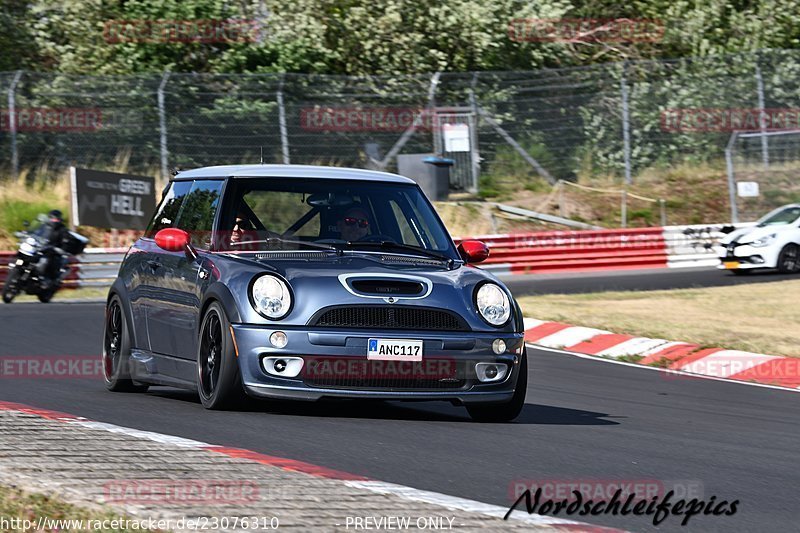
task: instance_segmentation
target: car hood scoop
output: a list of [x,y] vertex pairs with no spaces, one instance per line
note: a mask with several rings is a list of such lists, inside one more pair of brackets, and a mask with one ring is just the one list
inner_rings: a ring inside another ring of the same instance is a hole
[[422,298],[428,295],[432,287],[430,280],[419,276],[382,274],[347,274],[339,276],[341,283],[353,294],[366,297],[395,298]]

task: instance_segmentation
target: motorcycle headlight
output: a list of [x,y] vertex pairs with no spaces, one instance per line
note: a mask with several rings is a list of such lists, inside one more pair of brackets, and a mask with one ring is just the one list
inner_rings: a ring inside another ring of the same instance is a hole
[[22,253],[29,255],[33,255],[35,252],[35,245],[34,247],[35,241],[30,243],[31,239],[27,239],[20,244],[19,249]]
[[770,245],[774,241],[776,237],[775,233],[762,237],[751,242],[750,245],[756,247],[762,247]]
[[290,310],[292,302],[291,293],[287,284],[279,278],[274,275],[266,274],[259,277],[252,283],[251,290],[251,302],[256,311],[266,318],[275,320],[280,319],[287,315]]
[[502,326],[509,320],[511,310],[509,299],[505,292],[497,285],[493,283],[485,283],[478,288],[476,295],[476,305],[481,317],[493,326]]

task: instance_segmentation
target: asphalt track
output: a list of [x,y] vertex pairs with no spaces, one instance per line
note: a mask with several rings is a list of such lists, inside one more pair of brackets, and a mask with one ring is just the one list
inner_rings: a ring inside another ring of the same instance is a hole
[[[702,487],[705,499],[739,500],[739,510],[734,517],[695,516],[684,529],[676,517],[666,518],[659,531],[797,531],[800,476],[797,451],[800,440],[800,393],[708,380],[667,378],[660,372],[530,349],[531,373],[526,407],[516,423],[496,425],[470,423],[463,408],[434,404],[366,403],[277,404],[257,403],[244,412],[205,412],[192,394],[157,388],[146,394],[107,393],[99,380],[0,378],[0,399],[66,412],[110,423],[293,458],[378,479],[505,506],[510,504],[509,488],[516,480],[617,481],[687,480]],[[0,356],[50,356],[99,354],[102,331],[102,304],[14,304],[0,306]],[[580,520],[638,531],[653,530],[650,517],[597,516]]]
[[501,279],[509,288],[515,296],[558,293],[565,294],[613,291],[668,290],[686,288],[728,286],[755,283],[767,283],[788,280],[800,280],[800,274],[780,274],[773,270],[755,271],[739,276],[711,267],[692,268],[624,270],[613,271],[548,274],[538,274],[505,276]]

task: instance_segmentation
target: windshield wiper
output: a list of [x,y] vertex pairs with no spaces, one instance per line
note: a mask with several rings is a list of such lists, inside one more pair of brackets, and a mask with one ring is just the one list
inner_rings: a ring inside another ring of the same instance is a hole
[[420,254],[432,258],[447,262],[449,268],[454,263],[453,259],[440,253],[415,246],[390,241],[370,242],[357,242],[348,242],[347,244],[349,248],[355,250],[355,247],[362,247],[388,249],[407,251]]
[[257,244],[265,244],[269,245],[282,244],[291,244],[300,245],[335,252],[340,255],[342,254],[342,249],[331,245],[318,243],[309,241],[304,241],[296,239],[290,239],[282,237],[271,237],[263,240],[245,241],[234,243],[230,243],[230,246],[241,246]]

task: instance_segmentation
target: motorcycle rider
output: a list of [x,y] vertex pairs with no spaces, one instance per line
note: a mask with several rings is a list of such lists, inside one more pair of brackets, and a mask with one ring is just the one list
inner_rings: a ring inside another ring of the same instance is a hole
[[61,270],[64,266],[67,259],[67,254],[61,248],[63,241],[69,232],[64,223],[62,212],[57,209],[53,209],[48,213],[47,218],[43,223],[37,233],[46,240],[48,246],[44,253],[47,262],[44,272],[45,278],[44,283],[47,288],[51,287],[57,282]]

